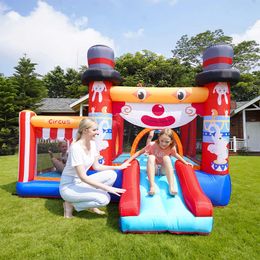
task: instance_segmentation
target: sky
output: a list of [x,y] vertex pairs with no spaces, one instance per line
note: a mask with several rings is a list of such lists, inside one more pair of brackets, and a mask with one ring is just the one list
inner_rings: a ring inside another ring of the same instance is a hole
[[148,50],[164,56],[170,58],[178,40],[184,35],[191,37],[208,30],[212,31],[222,29],[225,35],[231,36],[235,44],[245,40],[254,40],[260,44],[260,0],[221,0],[215,1],[203,0],[80,0],[0,0],[0,72],[9,77],[15,72],[14,68],[18,63],[19,59],[25,55],[36,65],[36,72],[44,75],[59,65],[65,70],[69,68],[77,69],[83,65],[87,65],[87,51],[92,45],[103,44],[113,48],[116,58],[124,54],[129,53],[133,54],[138,51]]

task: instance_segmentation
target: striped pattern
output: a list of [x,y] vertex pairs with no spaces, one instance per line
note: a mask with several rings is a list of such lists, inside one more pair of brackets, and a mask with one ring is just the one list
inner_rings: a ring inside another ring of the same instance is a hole
[[47,139],[56,140],[64,140],[71,141],[76,138],[78,128],[48,128],[34,127],[31,122],[32,117],[36,116],[35,112],[29,111],[22,111],[19,115],[19,129],[20,133],[19,138],[19,171],[18,182],[27,182],[31,181],[35,179],[36,166],[37,148],[37,138],[47,140]]

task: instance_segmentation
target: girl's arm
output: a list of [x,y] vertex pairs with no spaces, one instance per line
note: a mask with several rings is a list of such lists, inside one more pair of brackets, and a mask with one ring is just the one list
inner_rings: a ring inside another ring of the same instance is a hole
[[179,160],[186,165],[189,165],[193,167],[193,165],[185,160],[184,158],[177,153],[176,148],[177,147],[173,147],[172,152],[173,150],[172,154],[175,158]]
[[145,153],[145,148],[147,147],[142,148],[142,149],[138,151],[128,159],[123,163],[128,163],[128,164],[136,158],[142,154]]
[[152,130],[149,132],[149,134],[146,141],[146,145],[150,144],[150,143],[152,140],[154,136],[154,132],[156,131]]
[[[120,196],[120,193],[123,193],[127,190],[113,187],[110,186],[99,182],[93,179],[86,175],[85,171],[85,167],[82,165],[77,165],[79,166],[75,166],[75,167],[77,174],[81,180],[82,181],[98,189],[102,189],[103,190],[114,194]],[[109,166],[112,167],[114,166]]]

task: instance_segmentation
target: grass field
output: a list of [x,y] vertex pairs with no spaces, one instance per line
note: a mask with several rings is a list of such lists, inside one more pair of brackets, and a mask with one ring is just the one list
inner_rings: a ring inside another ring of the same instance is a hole
[[232,185],[232,195],[230,203],[227,207],[214,209],[214,224],[212,233],[208,236],[188,235],[174,235],[166,233],[160,234],[121,234],[118,224],[119,217],[118,215],[117,204],[111,204],[106,208],[107,216],[97,216],[87,211],[75,214],[75,219],[63,219],[62,201],[57,199],[27,198],[21,198],[14,195],[17,176],[17,169],[18,161],[17,156],[0,157],[0,237],[0,259],[147,259],[260,259],[259,238],[260,208],[259,210],[260,156],[239,156],[230,158]]

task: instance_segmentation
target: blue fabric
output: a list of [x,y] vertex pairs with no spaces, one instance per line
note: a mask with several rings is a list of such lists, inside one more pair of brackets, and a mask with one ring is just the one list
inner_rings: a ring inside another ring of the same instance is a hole
[[202,171],[195,171],[197,177],[201,187],[204,192],[211,201],[214,206],[225,206],[229,203],[231,195],[231,179],[229,174],[225,175],[216,175],[208,174]]
[[59,187],[59,181],[40,181],[34,180],[36,181],[24,182],[17,182],[16,187],[17,194],[22,197],[51,197],[60,198]]
[[48,177],[57,178],[61,177],[61,172],[53,171],[49,172],[44,172],[39,174],[38,177]]

